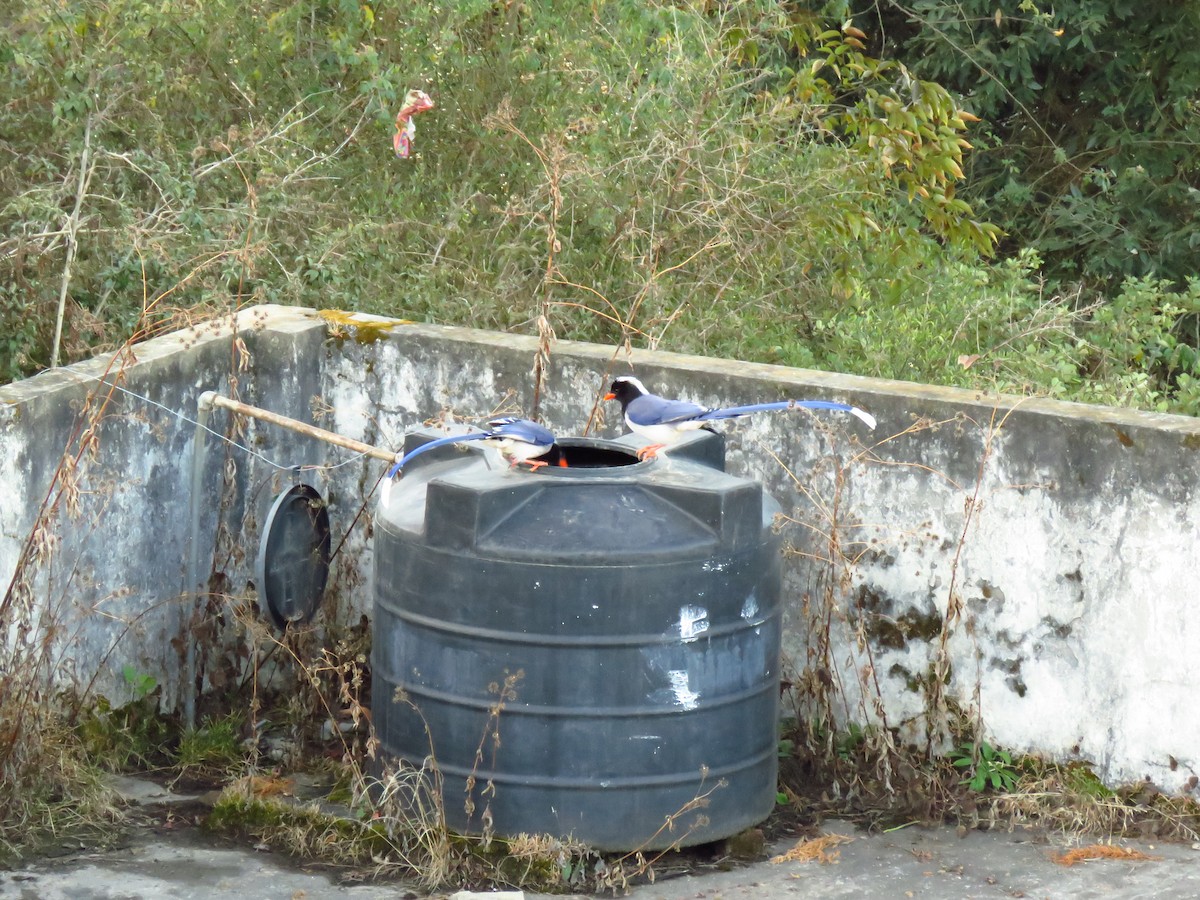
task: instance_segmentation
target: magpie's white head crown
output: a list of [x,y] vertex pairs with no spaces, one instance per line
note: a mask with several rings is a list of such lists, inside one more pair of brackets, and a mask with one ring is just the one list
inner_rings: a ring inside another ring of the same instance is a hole
[[623,406],[632,400],[650,393],[641,381],[633,376],[619,376],[613,381],[606,399],[616,399],[621,402]]

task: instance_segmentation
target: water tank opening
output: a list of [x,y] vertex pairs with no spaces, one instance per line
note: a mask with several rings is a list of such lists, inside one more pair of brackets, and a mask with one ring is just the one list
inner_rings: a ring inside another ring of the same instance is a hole
[[620,467],[634,465],[640,462],[634,450],[621,447],[617,445],[588,441],[573,442],[569,440],[559,442],[548,454],[538,458],[548,463],[550,467],[573,469],[594,469]]

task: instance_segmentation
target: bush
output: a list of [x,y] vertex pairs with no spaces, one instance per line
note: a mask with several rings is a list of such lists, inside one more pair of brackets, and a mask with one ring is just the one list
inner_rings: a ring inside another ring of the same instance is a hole
[[[529,332],[548,317],[561,336],[675,346],[682,320],[715,305],[818,319],[847,297],[880,233],[924,265],[940,265],[940,241],[987,250],[992,234],[952,194],[961,164],[960,121],[947,93],[863,52],[860,38],[761,0],[740,0],[717,9],[622,3],[599,7],[417,3],[378,9],[355,2],[151,4],[138,0],[72,4],[65,11],[24,0],[6,11],[5,89],[18,100],[0,110],[14,165],[0,175],[0,219],[10,237],[0,262],[5,280],[22,285],[20,309],[33,311],[36,326],[12,333],[4,371],[29,372],[49,362],[54,314],[66,281],[64,357],[74,359],[126,336],[140,319],[144,336],[186,317],[259,300],[327,306]],[[440,106],[419,119],[414,159],[394,160],[389,141],[397,100],[409,86],[428,87]],[[69,255],[62,222],[77,229],[77,254]]]
[[1031,0],[1005,5],[986,0],[916,0],[907,4],[853,3],[862,20],[882,25],[880,37],[895,56],[925,78],[934,79],[962,97],[967,107],[985,119],[986,151],[973,157],[967,194],[1008,230],[1012,247],[1032,246],[1047,259],[1047,272],[1055,282],[1083,281],[1088,287],[1116,291],[1126,277],[1169,278],[1177,287],[1195,273],[1195,252],[1200,240],[1193,225],[1200,208],[1200,126],[1194,110],[1200,83],[1200,10],[1193,5],[1128,3],[1124,0],[1062,0],[1052,6]]

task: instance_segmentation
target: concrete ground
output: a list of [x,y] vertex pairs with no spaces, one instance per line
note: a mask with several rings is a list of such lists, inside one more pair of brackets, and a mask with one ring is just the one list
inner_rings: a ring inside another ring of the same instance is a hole
[[[846,823],[830,822],[822,833],[844,837],[826,839],[825,859],[756,862],[726,871],[697,871],[634,887],[627,894],[636,900],[717,900],[803,898],[923,898],[927,900],[964,900],[974,898],[1200,898],[1200,845],[1122,841],[1118,846],[1138,851],[1151,859],[1095,859],[1066,867],[1052,858],[1089,841],[1037,838],[1027,833],[969,832],[960,837],[953,827],[924,828],[913,826],[889,833],[866,835]],[[190,826],[173,831],[160,828],[139,830],[123,848],[106,851],[79,850],[53,859],[36,860],[0,874],[0,897],[27,900],[137,900],[221,898],[307,900],[413,898],[427,895],[400,883],[347,883],[327,869],[312,869],[275,854],[213,840]],[[797,844],[793,839],[767,848],[772,856],[784,855]]]

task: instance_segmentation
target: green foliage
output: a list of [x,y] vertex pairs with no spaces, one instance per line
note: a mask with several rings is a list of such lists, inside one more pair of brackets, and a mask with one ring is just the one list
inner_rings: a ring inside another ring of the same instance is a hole
[[[88,758],[102,768],[118,772],[152,769],[164,764],[168,756],[167,746],[172,736],[172,730],[167,722],[157,711],[156,685],[143,693],[135,695],[135,700],[115,709],[108,699],[102,696],[96,698],[93,707],[81,716],[76,731]],[[126,671],[126,679],[130,678],[130,670]],[[145,687],[147,682],[141,682],[138,686]]]
[[[398,73],[379,62],[371,10],[358,2],[292,4],[123,0],[45,4],[22,0],[1,11],[0,92],[13,100],[0,108],[5,157],[0,183],[0,283],[11,286],[0,299],[0,325],[25,319],[25,329],[7,329],[0,374],[12,376],[46,366],[54,311],[65,279],[68,298],[64,345],[70,358],[89,354],[93,346],[129,336],[144,337],[179,320],[251,301],[286,299],[288,283],[304,280],[286,248],[303,248],[324,223],[334,180],[346,175],[330,163],[386,117],[385,105],[396,95]],[[66,252],[76,227],[74,259]]]
[[987,152],[975,156],[969,192],[989,215],[1004,223],[1015,246],[1033,246],[1046,258],[1052,278],[1112,286],[1128,276],[1167,278],[1178,284],[1195,273],[1195,252],[1200,243],[1194,224],[1200,205],[1200,123],[1194,103],[1200,88],[1200,8],[1193,4],[1133,4],[1125,0],[1068,0],[1050,5],[1030,1],[998,3],[987,0],[915,0],[907,4],[855,3],[866,21],[882,21],[887,41],[906,65],[963,96],[969,108],[988,121]]
[[862,749],[868,733],[861,726],[854,722],[849,722],[845,731],[837,733],[835,740],[835,747],[838,757],[844,760],[850,760]]
[[1054,779],[1060,781],[1065,792],[1092,800],[1107,800],[1118,796],[1118,792],[1107,787],[1096,774],[1088,762],[1074,762],[1062,764],[1037,761],[1035,775],[1043,780]]
[[1130,279],[1112,301],[1101,305],[1086,328],[1081,342],[1082,366],[1070,388],[1071,395],[1082,400],[1200,415],[1200,355],[1195,324],[1200,320],[1200,280],[1190,277],[1182,289],[1175,290],[1169,281],[1148,279]]
[[0,284],[0,382],[15,380],[30,370],[34,361],[26,355],[37,340],[37,321],[28,305],[21,297],[15,284]]
[[135,702],[140,702],[146,699],[157,687],[157,680],[152,676],[146,673],[140,673],[131,665],[126,665],[122,671],[124,680],[131,690]]
[[[530,332],[543,312],[562,336],[665,346],[666,336],[700,326],[713,305],[752,315],[771,308],[782,317],[826,315],[862,276],[862,260],[883,231],[924,263],[940,254],[939,242],[989,243],[951,194],[962,153],[949,95],[863,53],[858,38],[764,0],[741,0],[718,9],[657,4],[552,5],[425,2],[378,8],[358,2],[161,3],[127,0],[52,6],[21,0],[0,13],[6,31],[0,85],[15,101],[0,109],[11,164],[0,171],[1,280],[15,287],[0,299],[0,316],[13,325],[0,367],[9,376],[46,365],[53,314],[65,275],[68,288],[66,351],[73,358],[134,332],[139,338],[188,317],[260,300],[344,308]],[[419,118],[415,158],[399,162],[390,153],[391,120],[405,88],[421,86],[433,92],[439,108]],[[68,266],[64,231],[79,198],[77,255]]]
[[[841,30],[823,30],[811,43],[806,35],[791,31],[802,61],[785,88],[786,96],[801,100],[804,113],[822,127],[847,138],[852,149],[867,162],[868,176],[883,183],[894,182],[909,203],[914,202],[932,233],[953,242],[972,245],[976,251],[989,255],[1000,233],[996,226],[973,219],[969,205],[955,196],[955,183],[963,178],[963,150],[972,147],[963,137],[968,116],[959,110],[950,94],[939,84],[918,79],[901,63],[873,58],[864,52],[866,34],[847,23]],[[877,234],[882,230],[870,216],[848,217],[847,224],[856,240],[869,232]]]
[[199,728],[180,733],[177,724],[158,711],[158,682],[154,677],[127,665],[121,672],[132,697],[131,701],[115,709],[106,697],[98,697],[89,711],[82,715],[76,730],[89,758],[104,768],[118,772],[176,767],[181,774],[196,773],[211,775],[226,772],[240,764],[245,757],[239,735],[242,717],[235,714],[216,719],[206,719]]
[[796,748],[795,736],[797,728],[797,722],[795,718],[790,716],[786,716],[780,719],[778,730],[779,736],[777,744],[777,755],[780,760],[790,758],[794,755]]
[[823,747],[829,755],[843,761],[852,761],[861,754],[869,738],[876,734],[876,730],[870,727],[865,728],[855,722],[849,722],[844,730],[831,731],[824,723],[814,719],[808,723],[806,744],[811,747]]
[[951,757],[953,766],[964,770],[967,774],[959,783],[969,785],[970,789],[976,792],[990,790],[1010,792],[1016,787],[1017,773],[1011,756],[1008,752],[994,747],[985,741],[981,741],[977,746],[970,742],[962,744]]
[[[1196,411],[1194,290],[1190,285],[1196,116],[1187,114],[1195,73],[1190,11],[1170,35],[1162,10],[1132,21],[1119,1],[1006,11],[930,0],[881,7],[882,36],[857,29],[843,0],[806,7],[763,0],[722,3],[499,4],[488,1],[371,5],[355,0],[70,1],[56,4],[17,0],[0,10],[0,128],[0,378],[16,378],[48,365],[57,302],[66,284],[66,359],[253,302],[290,303],[573,338],[1188,412]],[[409,87],[428,89],[439,106],[418,118],[414,157],[397,161],[389,145],[398,102]],[[1096,280],[1146,271],[1105,305],[1061,281],[1073,273]],[[1160,37],[1171,50],[1139,80],[1129,61]],[[965,201],[1005,224],[1008,258],[987,262],[1000,233]],[[963,105],[991,119],[972,129]],[[1112,24],[1132,27],[1128,48]],[[978,80],[976,60],[998,77]]]
[[200,772],[211,774],[225,773],[241,764],[245,757],[240,738],[241,717],[235,714],[214,720],[208,719],[199,728],[185,731],[180,735],[179,743],[174,755],[174,761],[181,773]]

